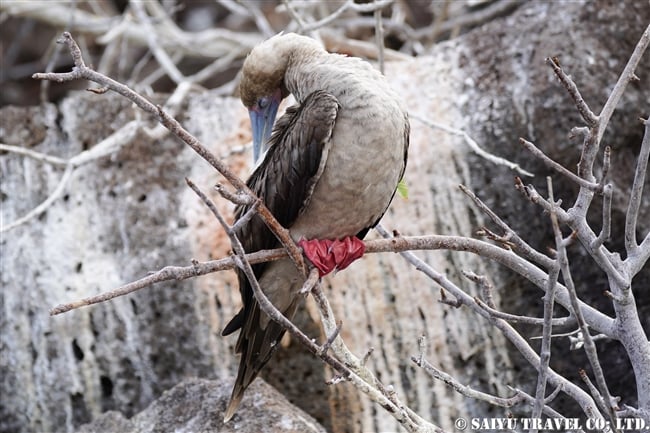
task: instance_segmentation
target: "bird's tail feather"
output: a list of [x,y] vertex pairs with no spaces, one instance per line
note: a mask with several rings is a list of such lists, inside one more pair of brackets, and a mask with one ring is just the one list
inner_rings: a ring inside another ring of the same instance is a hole
[[244,388],[239,386],[236,384],[233,390],[229,404],[225,412],[224,417],[224,423],[229,422],[234,415],[240,404],[243,397],[244,392]]
[[[269,318],[260,308],[254,298],[251,303],[240,312],[226,328],[231,332],[241,326],[240,332],[235,349],[241,356],[239,367],[228,406],[224,415],[224,422],[229,421],[237,410],[247,388],[270,359],[285,331],[283,327]],[[302,284],[296,284],[296,287],[289,286],[287,294],[292,297],[282,312],[287,319],[291,320],[295,314],[301,298],[295,294]],[[277,306],[277,300],[270,300]],[[230,328],[233,322],[237,322]]]
[[[224,415],[224,422],[228,422],[233,417],[241,402],[245,391],[270,359],[285,331],[283,327],[267,318],[264,328],[260,327],[260,317],[263,313],[255,302],[252,312],[242,328],[236,347],[237,352],[241,353],[240,365],[231,396],[230,402]],[[284,313],[286,317],[290,318],[294,316],[299,299],[295,299]]]

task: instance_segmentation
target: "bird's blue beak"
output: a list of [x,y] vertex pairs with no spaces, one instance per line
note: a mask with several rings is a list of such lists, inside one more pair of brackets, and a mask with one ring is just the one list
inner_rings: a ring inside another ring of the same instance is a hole
[[267,151],[269,138],[270,138],[279,105],[281,101],[281,92],[278,91],[269,97],[261,98],[255,106],[249,109],[249,114],[251,123],[253,138],[253,143],[254,163],[257,163],[260,157]]

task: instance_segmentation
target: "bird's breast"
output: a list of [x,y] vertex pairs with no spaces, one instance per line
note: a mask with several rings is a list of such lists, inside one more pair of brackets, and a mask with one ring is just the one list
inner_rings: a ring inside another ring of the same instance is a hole
[[290,229],[293,237],[297,240],[302,239],[326,238],[331,239],[354,235],[365,228],[372,226],[386,209],[392,197],[404,166],[404,148],[405,116],[397,105],[384,104],[379,111],[374,103],[351,108],[344,105],[339,113],[331,140],[331,145],[324,170],[314,189],[308,204]]

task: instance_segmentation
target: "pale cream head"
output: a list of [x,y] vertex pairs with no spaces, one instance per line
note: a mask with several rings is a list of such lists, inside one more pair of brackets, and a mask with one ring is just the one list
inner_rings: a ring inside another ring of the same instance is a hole
[[293,33],[277,35],[263,42],[254,48],[245,60],[242,70],[240,86],[240,94],[243,104],[249,109],[255,105],[260,98],[267,97],[280,89],[284,98],[288,95],[284,80],[287,69],[295,59],[299,59],[307,55],[312,55],[319,52],[325,52],[318,42],[308,37],[298,35]]

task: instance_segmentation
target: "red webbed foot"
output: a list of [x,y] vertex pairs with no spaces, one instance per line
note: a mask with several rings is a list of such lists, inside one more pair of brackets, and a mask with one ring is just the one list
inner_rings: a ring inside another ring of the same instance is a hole
[[342,270],[348,267],[352,262],[361,257],[365,252],[365,244],[355,236],[351,236],[340,240],[331,240],[327,239],[321,240],[317,239],[309,240],[300,240],[297,244],[302,248],[305,255],[318,270],[321,277],[326,275],[335,270]]

